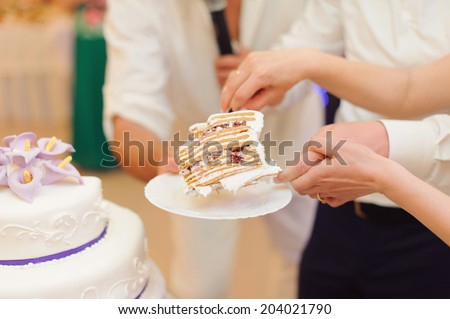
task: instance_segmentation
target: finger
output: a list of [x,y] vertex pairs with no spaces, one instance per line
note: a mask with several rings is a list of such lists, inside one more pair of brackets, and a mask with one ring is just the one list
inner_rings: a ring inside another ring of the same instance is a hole
[[216,69],[224,68],[229,69],[237,69],[239,65],[242,61],[242,57],[241,56],[231,55],[223,55],[216,59],[215,63],[216,67]]
[[[234,111],[245,106],[243,105],[248,105],[252,107],[252,109],[259,109],[263,107],[268,95],[266,94],[260,94],[266,89],[263,82],[257,77],[252,75],[247,77],[236,90],[230,102],[230,105]],[[256,96],[259,94],[262,96],[260,97]]]
[[280,183],[285,182],[289,182],[296,178],[297,178],[305,174],[314,166],[318,165],[322,161],[324,157],[320,154],[312,151],[305,152],[300,155],[299,162],[294,166],[289,166],[276,177],[275,181]]
[[259,110],[265,106],[268,105],[269,101],[273,99],[273,92],[265,89],[261,89],[258,91],[249,99],[241,106],[241,108],[253,110]]
[[321,180],[324,175],[324,171],[326,170],[326,163],[323,161],[318,165],[309,168],[309,170],[291,182],[292,186],[300,193],[304,195],[307,195],[319,193],[327,193],[329,190],[320,184]]
[[288,167],[282,171],[274,178],[274,182],[277,183],[284,183],[289,182],[300,176],[299,170],[300,171],[301,170],[298,166],[300,165],[295,165],[297,166],[292,166]]
[[332,138],[325,138],[319,137],[317,138],[311,139],[309,142],[309,149],[321,154],[322,154],[327,157],[331,158],[338,155],[338,152],[341,147],[348,141],[344,139],[338,139],[333,141]]
[[221,101],[221,105],[222,111],[227,110],[231,106],[231,101],[235,94],[235,93],[239,88],[247,79],[249,77],[249,73],[245,71],[245,68],[238,70],[232,71],[229,75],[222,90]]
[[239,50],[240,51],[236,54],[242,58],[245,58],[248,54],[252,52],[252,50],[248,48],[244,47],[240,47]]
[[301,164],[296,165],[288,167],[277,175],[274,179],[274,182],[279,183],[283,183],[290,182],[295,179],[302,175],[302,172],[304,169]]
[[351,199],[343,198],[333,197],[331,197],[326,199],[326,204],[330,205],[332,207],[338,207],[350,201],[351,201]]
[[311,151],[315,152],[322,155],[324,157],[328,156],[327,155],[326,152],[326,148],[327,142],[326,144],[326,139],[319,137],[313,137],[308,143],[308,150]]
[[220,84],[222,88],[226,82],[229,75],[232,70],[227,69],[217,70],[217,77],[219,84]]
[[275,177],[274,181],[278,183],[290,182],[291,181],[301,176],[307,172],[310,168],[309,166],[305,165],[305,164],[301,158],[299,162],[299,163],[294,166],[288,166],[286,169],[279,173],[277,177]]

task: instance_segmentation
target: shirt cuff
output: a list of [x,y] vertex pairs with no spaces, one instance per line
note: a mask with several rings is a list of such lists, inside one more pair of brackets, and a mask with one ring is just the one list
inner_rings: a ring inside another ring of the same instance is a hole
[[434,162],[434,156],[436,148],[436,131],[434,126],[431,122],[419,121],[391,120],[379,120],[385,127],[388,135],[389,143],[389,158],[399,163],[412,173],[421,179],[426,180],[430,173]]

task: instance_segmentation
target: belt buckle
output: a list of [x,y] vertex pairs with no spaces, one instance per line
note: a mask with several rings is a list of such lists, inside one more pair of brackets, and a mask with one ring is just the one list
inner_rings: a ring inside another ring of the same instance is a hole
[[365,212],[363,212],[361,205],[361,203],[359,202],[354,202],[355,213],[356,215],[357,216],[363,219],[367,219],[367,216]]

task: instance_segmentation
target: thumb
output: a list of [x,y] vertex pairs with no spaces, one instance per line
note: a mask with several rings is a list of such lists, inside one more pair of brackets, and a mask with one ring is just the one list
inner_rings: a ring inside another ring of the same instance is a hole
[[299,161],[296,165],[287,167],[285,170],[278,174],[278,176],[274,178],[275,183],[280,183],[289,182],[303,175],[309,171],[311,167],[319,164],[323,160],[324,156],[321,154],[311,150],[310,149],[307,153],[302,153]]

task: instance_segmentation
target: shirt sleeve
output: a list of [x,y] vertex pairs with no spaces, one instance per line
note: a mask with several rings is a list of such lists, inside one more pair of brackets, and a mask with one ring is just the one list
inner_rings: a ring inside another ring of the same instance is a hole
[[441,114],[428,117],[421,121],[381,120],[387,131],[389,139],[389,157],[402,165],[419,178],[450,195],[450,116]]
[[299,14],[299,18],[294,22],[289,32],[283,35],[274,47],[276,49],[303,47],[308,47],[317,49],[328,53],[342,56],[344,52],[343,24],[340,0],[315,0],[308,1],[304,8],[303,12]]
[[128,0],[115,1],[111,0],[108,3],[108,10],[105,20],[105,36],[107,43],[108,58],[105,85],[103,90],[104,96],[104,127],[105,133],[110,139],[113,135],[112,118],[117,115],[141,125],[163,139],[167,139],[170,135],[174,117],[166,94],[169,74],[164,47],[163,28],[161,8],[157,5],[158,1]]
[[[299,14],[299,18],[294,22],[289,32],[281,36],[278,42],[274,45],[272,49],[277,50],[289,48],[307,47],[317,49],[332,54],[341,56],[344,55],[344,41],[342,27],[342,14],[339,0],[314,0],[307,2],[302,13]],[[284,98],[279,104],[275,106],[276,109],[282,111],[289,108],[303,98],[313,90],[312,82],[305,80],[297,84],[286,93]]]

